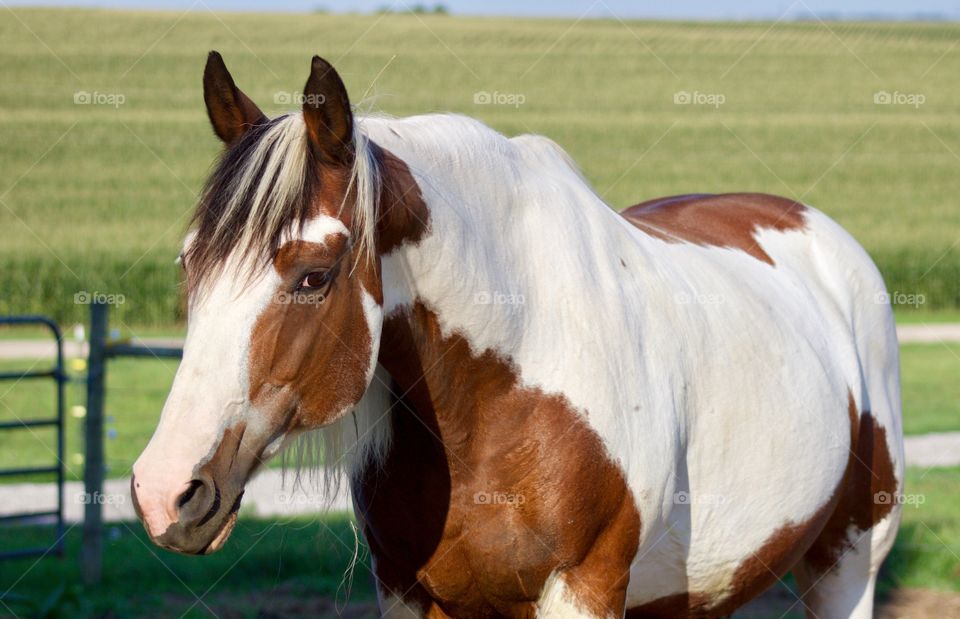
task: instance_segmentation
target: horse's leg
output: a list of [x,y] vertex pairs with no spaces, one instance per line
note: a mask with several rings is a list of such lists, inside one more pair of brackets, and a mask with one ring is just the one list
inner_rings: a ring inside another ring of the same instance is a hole
[[595,539],[589,552],[578,565],[555,572],[546,581],[537,604],[537,617],[618,619],[624,616],[631,564],[636,554],[638,542],[636,538],[636,512],[631,503],[624,502],[602,533]]
[[892,547],[900,519],[901,506],[899,502],[902,475],[891,462],[884,434],[869,413],[861,417],[859,439],[840,501],[823,531],[793,571],[800,589],[801,600],[809,616],[819,619],[870,619],[873,615],[874,589],[879,568]]
[[595,580],[581,579],[577,574],[578,570],[574,569],[569,571],[551,576],[547,582],[536,608],[536,617],[566,619],[606,619],[623,617],[625,601],[625,591],[615,586],[611,588],[599,586]]
[[378,603],[381,614],[385,619],[449,619],[448,615],[438,606],[417,586],[417,591],[408,590],[402,594],[387,590],[378,584]]
[[856,540],[851,547],[847,548],[834,565],[825,569],[816,561],[804,560],[793,569],[798,584],[800,596],[808,617],[819,619],[872,619],[873,612],[875,584],[879,568],[886,553],[886,548],[891,541],[897,527],[881,524],[865,532],[858,532],[854,534]]
[[386,619],[446,619],[446,615],[437,607],[429,593],[417,582],[415,574],[407,570],[402,569],[386,559],[378,556],[372,544],[371,550],[373,567],[372,572],[375,578],[380,614]]

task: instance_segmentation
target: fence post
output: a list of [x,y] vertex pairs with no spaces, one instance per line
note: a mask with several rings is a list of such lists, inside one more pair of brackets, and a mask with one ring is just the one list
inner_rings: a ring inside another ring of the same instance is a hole
[[105,351],[108,317],[108,305],[93,300],[91,304],[87,377],[87,408],[85,420],[85,440],[84,483],[85,497],[81,555],[81,569],[83,581],[87,584],[97,584],[101,581],[103,544],[102,525],[102,508],[100,500],[103,490],[104,468],[103,437],[103,411],[106,364]]

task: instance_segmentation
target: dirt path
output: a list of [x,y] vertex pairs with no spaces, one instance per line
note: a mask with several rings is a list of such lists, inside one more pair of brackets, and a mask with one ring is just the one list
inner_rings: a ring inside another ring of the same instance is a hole
[[[265,518],[275,518],[314,514],[323,511],[352,511],[347,480],[341,479],[341,492],[334,496],[327,495],[318,486],[305,480],[303,484],[295,484],[292,472],[286,475],[279,469],[267,469],[252,479],[245,489],[241,515]],[[21,512],[52,510],[56,508],[56,486],[52,483],[0,484],[0,517]],[[136,517],[129,492],[130,484],[129,478],[106,480],[101,495],[91,498],[102,505],[103,519],[108,522],[135,521]],[[66,482],[64,490],[64,516],[67,522],[82,522],[86,500],[82,482]]]
[[[375,602],[354,601],[345,605],[342,596],[337,603],[329,597],[310,593],[288,586],[282,585],[269,592],[254,592],[246,594],[213,594],[204,603],[222,619],[239,619],[250,616],[251,609],[255,609],[256,616],[263,619],[301,619],[305,617],[354,619],[372,619],[380,616]],[[960,617],[960,593],[948,593],[922,589],[903,589],[895,591],[879,601],[875,610],[875,619],[943,619]],[[733,614],[733,619],[804,619],[804,608],[793,594],[783,586],[777,586]],[[165,600],[162,617],[191,605],[194,599],[185,596],[169,596]],[[354,578],[364,577],[358,572]]]
[[[46,339],[18,340],[0,340],[0,359],[22,360],[27,359],[31,360],[52,359],[56,353],[56,346],[51,337]],[[174,338],[135,338],[126,343],[149,345],[159,347],[182,347],[183,340]],[[70,339],[64,339],[64,353],[66,358],[87,357],[87,342],[80,342]]]
[[[874,619],[943,619],[960,617],[960,593],[943,592],[925,589],[904,588],[894,591],[878,600],[874,614]],[[797,596],[783,585],[777,585],[733,614],[734,619],[804,619],[804,608]]]

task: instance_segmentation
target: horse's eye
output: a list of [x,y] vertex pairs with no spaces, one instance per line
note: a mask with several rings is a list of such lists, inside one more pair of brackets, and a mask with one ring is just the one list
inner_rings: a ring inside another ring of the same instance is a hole
[[298,290],[309,290],[323,288],[330,282],[331,276],[331,271],[316,271],[308,274],[302,279],[298,286]]

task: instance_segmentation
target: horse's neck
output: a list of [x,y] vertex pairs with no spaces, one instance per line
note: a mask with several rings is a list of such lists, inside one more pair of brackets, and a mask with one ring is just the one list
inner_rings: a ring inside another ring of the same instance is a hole
[[464,135],[426,146],[415,134],[401,127],[397,136],[382,128],[372,139],[407,164],[421,192],[428,220],[426,232],[415,242],[404,243],[382,256],[385,322],[380,360],[398,383],[443,430],[445,442],[472,435],[477,425],[497,422],[486,417],[492,411],[502,415],[522,415],[518,407],[485,408],[484,402],[500,401],[524,385],[517,402],[531,402],[530,393],[570,394],[573,406],[586,409],[588,388],[580,388],[571,359],[593,360],[599,342],[629,337],[620,315],[605,311],[618,305],[619,278],[625,273],[621,258],[632,250],[626,229],[574,171],[553,144],[535,136],[510,140],[496,134],[488,136],[468,124]]
[[[373,126],[372,139],[408,168],[416,191],[404,191],[422,198],[422,211],[413,219],[425,228],[409,241],[383,254],[384,314],[421,302],[437,315],[441,327],[462,332],[475,348],[491,348],[506,355],[528,341],[528,331],[548,328],[535,323],[554,319],[550,312],[530,311],[542,307],[560,308],[597,301],[589,288],[600,286],[609,294],[609,280],[619,276],[620,260],[617,252],[627,241],[626,225],[591,191],[562,151],[547,139],[531,136],[508,139],[472,120],[439,116],[398,120],[378,120]],[[411,212],[406,206],[396,212]]]

